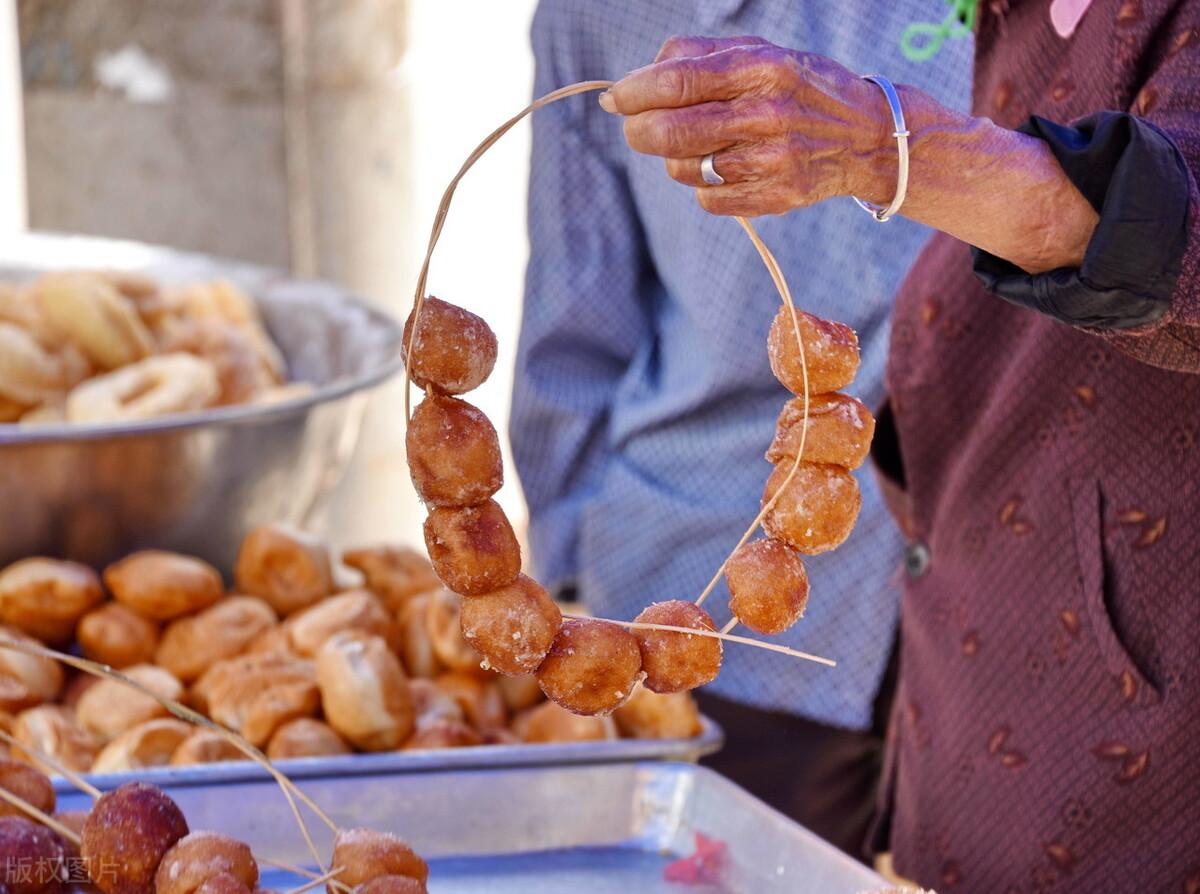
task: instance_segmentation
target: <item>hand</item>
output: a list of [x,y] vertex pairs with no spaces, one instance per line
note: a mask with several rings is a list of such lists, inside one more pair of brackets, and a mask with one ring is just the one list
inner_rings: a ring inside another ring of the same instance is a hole
[[[720,38],[672,37],[664,44],[655,63],[630,73],[599,98],[605,110],[626,116],[623,130],[632,149],[665,158],[669,176],[695,188],[703,208],[715,214],[752,216],[783,213],[827,198],[852,194],[886,204],[895,188],[896,150],[888,105],[879,89],[829,58],[779,47],[757,37]],[[726,183],[718,187],[705,184],[699,171],[703,156],[714,152],[714,167]]]

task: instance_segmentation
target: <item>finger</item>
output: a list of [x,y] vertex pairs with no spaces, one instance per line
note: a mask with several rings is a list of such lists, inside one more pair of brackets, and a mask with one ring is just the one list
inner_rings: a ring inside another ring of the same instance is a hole
[[776,192],[759,183],[748,182],[727,184],[720,186],[705,186],[696,190],[697,200],[704,210],[714,215],[754,217],[770,214],[784,214],[797,206],[782,191]]
[[784,60],[785,53],[772,44],[736,46],[699,57],[668,59],[631,72],[611,87],[602,97],[602,104],[607,110],[625,115],[631,115],[654,109],[680,108],[706,102],[729,100],[779,83],[789,75],[790,70]]
[[764,45],[770,43],[763,38],[754,36],[721,37],[715,38],[692,36],[675,35],[668,38],[663,44],[654,61],[659,62],[669,59],[694,57],[706,55],[722,50],[741,46]]
[[[752,144],[743,146],[735,146],[715,153],[713,161],[714,170],[728,183],[759,182],[772,176],[778,168],[778,154],[774,147],[761,144]],[[701,173],[701,165],[704,155],[690,158],[666,158],[666,166],[668,175],[682,184],[699,188],[708,186]]]
[[771,138],[787,131],[785,112],[769,99],[750,99],[734,102],[709,102],[682,109],[654,109],[626,118],[624,125],[626,139],[631,148],[641,153],[673,158],[685,158],[705,155],[741,143]]

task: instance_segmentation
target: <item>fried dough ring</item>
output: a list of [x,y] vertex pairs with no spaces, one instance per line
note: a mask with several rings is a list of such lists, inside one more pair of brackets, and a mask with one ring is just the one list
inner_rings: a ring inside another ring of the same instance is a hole
[[110,370],[132,364],[152,354],[155,349],[154,339],[131,301],[102,276],[84,272],[67,272],[42,276],[33,287],[50,327],[65,339],[78,345],[92,362],[102,369]]
[[110,373],[89,380],[73,388],[67,398],[67,417],[70,422],[95,423],[140,420],[196,411],[212,405],[221,393],[216,371],[210,362],[185,352],[150,357]]

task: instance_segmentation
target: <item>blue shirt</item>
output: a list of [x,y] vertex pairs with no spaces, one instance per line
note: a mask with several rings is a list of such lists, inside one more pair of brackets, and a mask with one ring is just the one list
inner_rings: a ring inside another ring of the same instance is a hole
[[[619,120],[603,112],[591,93],[535,112],[529,207],[530,256],[511,421],[514,455],[531,513],[530,542],[536,575],[553,593],[574,586],[593,613],[630,620],[649,603],[674,598],[694,599],[755,515],[770,466],[763,457],[787,394],[769,371],[765,338],[780,301],[750,242],[732,219],[709,216],[697,206],[692,190],[667,178],[661,159],[636,155],[625,145]],[[669,34],[749,34],[830,56],[854,70],[919,86],[950,106],[967,109],[970,83],[970,41],[950,41],[931,63],[906,63],[899,51],[900,32],[912,20],[941,20],[947,7],[933,0],[782,3],[750,0],[542,0],[533,23],[537,95],[585,79],[613,79],[652,60]],[[806,616],[777,641],[838,660],[835,670],[738,645],[727,644],[723,672],[709,690],[744,703],[791,712],[845,728],[866,728],[895,632],[898,594],[890,580],[899,569],[903,546],[868,469],[858,471],[864,504],[854,534],[835,552],[806,559],[812,589]],[[880,403],[891,298],[928,232],[905,219],[879,225],[847,198],[756,222],[761,235],[777,255],[800,308],[854,326],[860,337],[863,365],[850,391],[872,407]],[[720,626],[730,615],[723,583],[706,604]]]

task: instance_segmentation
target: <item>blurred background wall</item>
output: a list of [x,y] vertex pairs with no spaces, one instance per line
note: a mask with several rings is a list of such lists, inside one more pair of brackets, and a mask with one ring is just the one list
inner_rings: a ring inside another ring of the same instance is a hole
[[[535,0],[32,0],[0,0],[0,231],[23,224],[27,198],[29,227],[135,239],[240,258],[339,281],[400,316],[407,315],[415,274],[442,189],[477,141],[529,100],[533,74],[527,34]],[[431,272],[431,291],[486,316],[499,335],[501,352],[497,371],[475,398],[503,432],[506,426],[526,246],[524,208],[529,138],[527,125],[508,136],[477,166],[459,192]],[[404,464],[401,389],[394,384],[375,395],[357,459],[328,517],[336,540],[418,539],[421,519]],[[511,462],[502,501],[515,522],[525,515]]]

